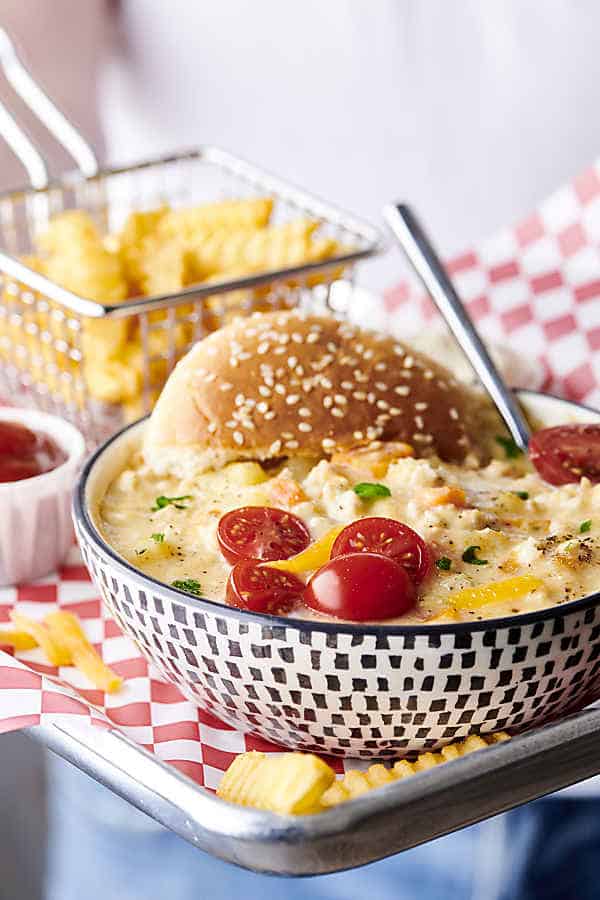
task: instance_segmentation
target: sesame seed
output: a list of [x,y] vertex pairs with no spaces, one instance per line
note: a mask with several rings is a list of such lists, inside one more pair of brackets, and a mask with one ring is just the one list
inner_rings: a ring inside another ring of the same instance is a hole
[[396,416],[401,415],[403,414],[403,410],[399,408],[395,407],[390,407],[389,412],[391,416]]
[[236,428],[238,423],[234,419],[230,419],[225,423],[226,427],[231,429]]
[[270,397],[271,395],[271,390],[267,387],[263,385],[260,385],[258,389],[259,393],[262,397]]
[[341,388],[347,391],[351,391],[352,390],[354,386],[353,382],[346,380],[345,380],[341,382]]
[[432,435],[426,434],[414,433],[412,437],[413,440],[418,443],[431,444],[433,441]]
[[257,411],[263,414],[268,411],[269,407],[267,403],[264,401],[262,401],[258,403],[256,407]]
[[418,411],[423,411],[427,409],[428,407],[428,403],[424,402],[416,402],[414,408]]
[[398,395],[403,396],[407,396],[410,392],[410,386],[406,385],[399,385],[394,388],[394,390]]
[[347,405],[347,398],[343,395],[339,394],[335,394],[337,395],[334,395],[334,400],[336,404],[341,405]]
[[300,395],[296,394],[291,394],[286,397],[286,404],[291,406],[296,404],[300,399]]
[[274,389],[276,393],[282,396],[285,395],[286,391],[284,386],[280,384],[276,384]]
[[434,377],[434,372],[430,369],[426,369],[423,374],[424,374],[424,378],[427,380],[432,380]]
[[290,440],[285,441],[285,447],[291,450],[296,449],[298,449],[299,445],[298,441],[294,439]]
[[382,361],[379,362],[374,365],[374,369],[377,371],[385,371],[387,367],[386,363]]
[[216,376],[214,372],[209,372],[203,377],[204,382],[209,383],[215,380]]
[[361,370],[356,369],[353,374],[356,381],[360,383],[365,383],[369,381],[369,376],[364,374]]
[[411,356],[406,356],[406,357],[403,364],[405,368],[412,368],[414,364],[414,358]]
[[286,352],[286,348],[283,346],[278,346],[274,348],[273,353],[276,355],[281,355]]
[[375,385],[376,389],[381,391],[384,392],[388,390],[388,385],[382,382],[376,382]]
[[291,336],[293,341],[299,344],[302,344],[303,340],[303,338],[301,334],[297,332],[293,332]]
[[304,369],[302,365],[297,365],[295,369],[295,374],[299,377],[303,377],[304,373]]
[[230,367],[235,368],[238,366],[238,362],[237,358],[233,357],[230,357],[229,362]]
[[328,395],[324,397],[323,401],[323,405],[326,409],[330,409],[333,405],[333,400],[331,396]]
[[459,414],[457,410],[453,407],[449,409],[449,413],[450,417],[454,420],[458,420],[459,418]]
[[238,354],[238,357],[240,361],[244,361],[250,359],[252,355],[251,353],[245,351],[243,352]]
[[370,391],[367,395],[367,399],[366,397],[368,403],[371,404],[375,403],[376,397],[375,393]]
[[244,442],[244,438],[241,432],[237,431],[233,431],[233,439],[235,443],[241,446]]
[[234,402],[237,408],[244,404],[245,398],[243,394],[242,393],[238,393],[234,399]]
[[338,350],[338,346],[334,343],[332,342],[328,342],[326,346],[327,350],[331,351],[330,352],[335,354]]
[[363,401],[367,398],[365,392],[361,391],[354,391],[352,395],[354,399],[358,400],[359,401]]
[[376,428],[369,426],[366,431],[367,437],[370,440],[374,440],[379,436],[381,432],[381,428]]
[[219,387],[220,390],[224,392],[227,391],[231,390],[233,386],[231,383],[227,382],[222,382]]
[[306,339],[307,343],[312,344],[318,341],[320,335],[316,332],[311,332],[307,335]]
[[266,420],[270,420],[274,419],[276,415],[275,411],[271,410],[264,414],[264,419]]
[[307,433],[312,431],[312,426],[307,422],[302,421],[298,425],[298,429],[299,431]]
[[338,407],[333,407],[331,410],[331,415],[337,418],[343,418],[345,415],[344,411]]
[[393,351],[395,355],[399,356],[401,357],[405,355],[405,351],[403,347],[400,345],[394,345]]
[[269,449],[269,453],[273,455],[275,455],[280,452],[282,444],[281,440],[279,439],[278,439],[272,443]]
[[299,416],[306,417],[310,417],[311,415],[311,411],[309,408],[305,407],[301,407],[298,411]]
[[365,360],[369,360],[373,357],[374,353],[375,352],[371,349],[366,349],[362,355]]
[[329,438],[324,438],[321,442],[322,445],[325,450],[331,449],[335,447],[336,443],[333,439]]
[[284,439],[291,439],[295,436],[289,431],[283,431],[281,434]]
[[217,428],[217,424],[214,422],[210,422],[207,427],[208,432],[212,434],[216,432]]
[[292,369],[298,364],[298,358],[294,356],[290,356],[287,361],[288,367]]
[[329,379],[325,377],[321,377],[321,386],[327,390],[331,390],[332,388],[332,383]]
[[267,341],[262,341],[257,347],[257,352],[259,355],[263,355],[268,352],[270,345]]
[[416,425],[419,430],[422,430],[424,426],[424,421],[422,417],[423,416],[417,415],[414,419]]
[[357,440],[359,440],[359,441],[364,439],[364,433],[358,430],[353,433],[353,437]]
[[376,404],[376,405],[378,409],[385,410],[389,409],[389,405],[386,401],[382,400],[378,400]]

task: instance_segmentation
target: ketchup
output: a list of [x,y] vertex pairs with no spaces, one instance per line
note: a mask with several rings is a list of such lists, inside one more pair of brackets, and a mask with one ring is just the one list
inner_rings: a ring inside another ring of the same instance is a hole
[[42,433],[37,433],[18,423],[0,420],[0,482],[12,482],[27,479],[53,470],[66,461],[66,455],[58,445],[48,436]]

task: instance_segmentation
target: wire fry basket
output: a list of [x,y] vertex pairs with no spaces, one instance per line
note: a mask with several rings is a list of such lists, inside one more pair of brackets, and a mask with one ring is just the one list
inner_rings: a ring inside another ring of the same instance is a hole
[[[173,366],[195,341],[239,315],[261,310],[296,307],[340,309],[343,284],[351,281],[356,262],[382,250],[381,236],[375,228],[217,147],[207,146],[123,167],[99,170],[93,151],[32,79],[19,60],[7,35],[0,29],[0,65],[11,86],[75,160],[78,169],[58,180],[50,180],[42,157],[5,107],[0,104],[0,132],[28,171],[29,187],[0,194],[0,392],[12,402],[38,407],[69,419],[83,431],[90,444],[98,443],[124,423],[149,411]],[[154,209],[166,205],[175,208],[219,200],[269,196],[274,201],[271,223],[280,224],[305,216],[319,221],[319,236],[334,238],[341,250],[325,260],[204,284],[194,284],[176,292],[131,298],[115,306],[74,294],[27,265],[27,256],[33,252],[36,236],[45,231],[52,216],[69,209],[81,209],[90,214],[104,235],[121,227],[130,212]],[[127,359],[102,363],[94,329],[126,328],[132,336]]]

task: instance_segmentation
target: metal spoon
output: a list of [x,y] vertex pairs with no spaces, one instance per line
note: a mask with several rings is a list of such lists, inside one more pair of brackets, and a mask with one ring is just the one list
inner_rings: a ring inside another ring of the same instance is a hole
[[429,293],[509,430],[517,446],[526,453],[530,437],[530,429],[518,404],[497,369],[454,288],[436,252],[415,215],[409,207],[403,204],[385,206],[383,215],[406,256]]

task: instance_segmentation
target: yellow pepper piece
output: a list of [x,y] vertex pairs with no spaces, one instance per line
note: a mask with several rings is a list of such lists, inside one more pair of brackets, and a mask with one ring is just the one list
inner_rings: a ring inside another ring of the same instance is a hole
[[297,574],[317,570],[329,560],[333,545],[337,537],[345,526],[341,525],[333,528],[299,554],[286,560],[270,562],[264,564],[279,569]]
[[457,592],[453,595],[449,605],[454,608],[477,608],[491,603],[504,602],[520,599],[529,593],[540,587],[543,583],[541,579],[533,576],[518,576],[487,584],[480,587],[465,589]]

